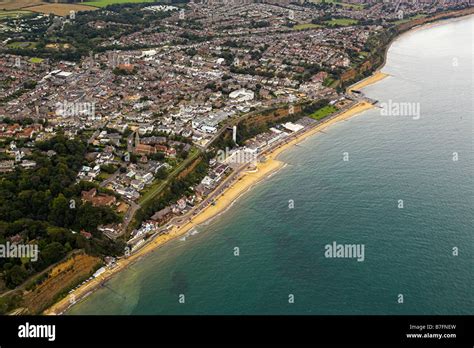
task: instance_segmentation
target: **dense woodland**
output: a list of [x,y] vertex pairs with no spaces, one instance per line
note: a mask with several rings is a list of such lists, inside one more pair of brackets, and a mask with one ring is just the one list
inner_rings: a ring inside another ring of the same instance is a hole
[[[13,172],[0,175],[0,244],[4,244],[12,237],[21,237],[22,243],[34,243],[39,245],[39,257],[37,263],[22,259],[0,259],[0,269],[3,273],[5,285],[11,288],[19,285],[29,276],[60,260],[72,249],[84,249],[91,254],[114,254],[123,249],[122,244],[112,242],[97,231],[97,227],[102,224],[120,222],[121,218],[109,207],[93,207],[90,203],[82,204],[80,197],[81,191],[92,187],[90,183],[76,183],[77,172],[83,164],[86,151],[86,142],[80,139],[71,140],[59,135],[50,140],[38,143],[29,159],[36,161],[36,168],[28,170],[17,168]],[[83,230],[92,233],[93,239],[87,240],[79,232]],[[52,149],[56,154],[50,157],[45,153]]]

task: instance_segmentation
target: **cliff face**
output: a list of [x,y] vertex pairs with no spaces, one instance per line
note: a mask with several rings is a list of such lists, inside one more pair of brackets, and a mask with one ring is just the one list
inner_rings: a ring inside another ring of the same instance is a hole
[[[245,120],[244,123],[249,126],[255,127],[264,125],[269,122],[277,122],[281,119],[290,116],[288,107],[284,107],[272,111],[267,113],[261,113],[253,116]],[[298,113],[302,111],[302,110],[300,105],[295,105],[293,111],[294,113]]]
[[[406,23],[400,24],[395,27],[395,31],[390,34],[393,37],[404,32],[409,30],[414,27],[439,20],[464,16],[470,14],[474,14],[474,7],[464,9],[440,13],[430,17],[414,19]],[[359,76],[364,73],[382,65],[385,58],[384,56],[386,53],[371,57],[359,66],[347,71],[342,74],[338,85],[346,85],[351,82]],[[385,50],[385,46],[380,48]],[[387,45],[389,45],[388,41]]]
[[417,26],[427,23],[432,22],[443,19],[459,17],[471,14],[474,14],[474,7],[470,7],[465,9],[440,13],[430,17],[414,19],[409,22],[398,25],[396,28],[399,32],[403,32]]
[[371,71],[373,67],[378,65],[380,59],[381,58],[377,56],[373,56],[367,60],[362,63],[361,65],[356,68],[351,69],[345,72],[341,75],[340,81],[343,85],[353,80],[359,75],[363,74],[367,71]]

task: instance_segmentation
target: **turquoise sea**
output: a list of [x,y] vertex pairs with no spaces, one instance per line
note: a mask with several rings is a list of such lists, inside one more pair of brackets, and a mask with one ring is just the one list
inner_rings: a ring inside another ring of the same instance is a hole
[[[155,251],[109,281],[107,285],[70,310],[69,314],[474,314],[474,181],[473,177],[474,83],[474,16],[440,23],[408,32],[396,40],[390,48],[384,72],[392,76],[365,89],[363,93],[385,105],[412,106],[420,114],[400,115],[392,108],[390,116],[384,116],[378,107],[332,127],[283,153],[280,158],[287,166],[240,198],[228,211],[183,240],[176,240]],[[341,244],[359,244],[364,246],[364,261],[360,262],[353,258],[325,258],[325,246],[334,242]],[[294,200],[294,209],[289,209],[289,200]],[[180,293],[184,295],[184,303],[179,302]]]

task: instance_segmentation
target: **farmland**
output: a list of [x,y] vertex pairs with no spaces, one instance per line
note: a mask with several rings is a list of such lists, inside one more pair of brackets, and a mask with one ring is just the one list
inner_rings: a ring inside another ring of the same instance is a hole
[[105,7],[109,5],[115,4],[132,3],[147,3],[160,2],[157,0],[100,0],[96,1],[87,1],[83,3],[89,6],[100,7]]
[[7,11],[16,10],[23,9],[23,8],[41,4],[44,2],[40,0],[0,0],[0,10],[9,10]]
[[311,2],[316,3],[328,3],[336,5],[339,5],[344,7],[351,8],[359,10],[364,8],[365,7],[361,4],[356,4],[346,3],[342,1],[334,0],[311,0]]
[[65,16],[70,14],[70,11],[74,11],[78,12],[83,11],[90,11],[97,10],[96,7],[81,5],[83,4],[40,4],[40,5],[24,8],[27,10],[34,12],[49,14],[54,14],[60,16]]

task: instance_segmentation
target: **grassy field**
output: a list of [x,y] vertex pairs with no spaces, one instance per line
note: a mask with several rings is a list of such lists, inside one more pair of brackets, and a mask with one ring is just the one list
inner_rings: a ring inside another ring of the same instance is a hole
[[329,26],[333,26],[337,25],[342,26],[348,26],[353,25],[358,23],[358,21],[353,19],[347,18],[343,18],[339,19],[333,19],[323,22]]
[[320,120],[337,111],[337,109],[335,106],[331,105],[328,105],[324,107],[320,109],[319,109],[309,116],[312,118],[318,120]]
[[98,0],[96,1],[86,1],[82,3],[82,4],[90,6],[99,7],[103,7],[114,4],[133,3],[143,3],[154,2],[158,2],[158,0]]
[[397,24],[401,24],[409,22],[410,20],[421,19],[419,18],[424,18],[427,16],[423,14],[419,14],[408,18],[407,18],[395,21],[394,23]]
[[112,174],[107,173],[103,172],[101,172],[98,176],[98,180],[103,181],[109,178]]
[[49,14],[54,14],[60,16],[66,16],[70,14],[70,11],[74,11],[78,12],[83,11],[90,11],[97,10],[96,7],[81,5],[83,4],[59,4],[53,3],[55,4],[43,4],[35,6],[24,8],[27,10],[40,13]]
[[9,18],[22,17],[20,16],[32,15],[32,12],[28,11],[20,10],[10,10],[8,11],[0,10],[0,20],[2,19]]
[[29,59],[29,62],[34,63],[40,63],[44,61],[44,59],[35,57],[33,57]]
[[363,9],[364,6],[360,4],[354,4],[346,3],[342,1],[334,0],[311,0],[311,2],[316,3],[321,3],[323,2],[337,4],[342,6],[347,7],[353,8],[359,10],[359,9]]
[[310,23],[302,23],[304,24],[299,24],[294,26],[293,29],[296,30],[302,30],[316,28],[320,28],[321,26],[321,25]]
[[7,46],[8,48],[19,49],[30,49],[35,48],[37,44],[33,42],[10,42],[12,43],[8,43]]
[[327,87],[333,87],[332,85],[337,81],[331,78],[332,77],[328,77],[323,81],[323,85]]

